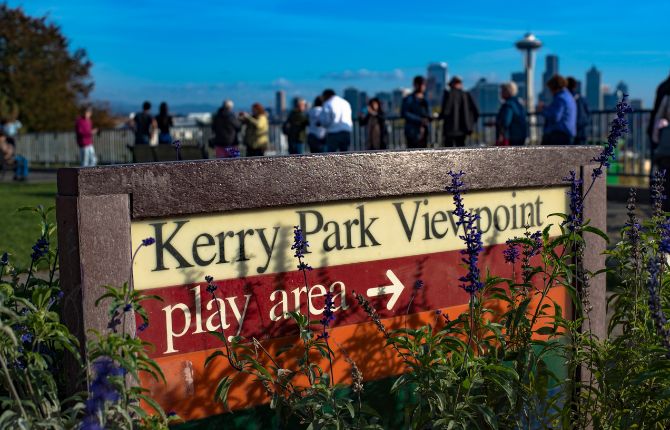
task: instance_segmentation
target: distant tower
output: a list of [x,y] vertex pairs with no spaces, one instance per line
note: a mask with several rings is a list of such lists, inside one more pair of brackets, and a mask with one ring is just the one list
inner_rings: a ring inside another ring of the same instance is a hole
[[470,92],[477,104],[480,112],[484,114],[494,114],[499,110],[500,104],[500,84],[487,82],[486,78],[480,78]]
[[443,92],[446,87],[448,75],[448,70],[447,63],[444,62],[430,63],[427,69],[426,96],[427,100],[431,107],[438,106],[441,102]]
[[547,55],[545,58],[545,70],[542,77],[542,87],[540,97],[541,100],[546,103],[550,103],[553,97],[551,91],[546,87],[546,83],[555,75],[559,73],[559,61],[558,56],[554,55]]
[[[539,49],[542,45],[540,41],[531,33],[527,33],[524,38],[516,42],[516,46],[523,54],[526,77],[526,107],[529,114],[535,113],[533,77],[534,77],[534,69],[535,51]],[[530,138],[531,142],[536,141],[536,128],[535,130],[536,119],[534,115],[530,115],[529,118]]]
[[586,94],[587,104],[590,110],[603,110],[603,96],[601,72],[599,71],[594,66],[586,72]]
[[276,91],[275,106],[275,115],[281,120],[285,119],[286,109],[286,96],[285,91],[281,90]]

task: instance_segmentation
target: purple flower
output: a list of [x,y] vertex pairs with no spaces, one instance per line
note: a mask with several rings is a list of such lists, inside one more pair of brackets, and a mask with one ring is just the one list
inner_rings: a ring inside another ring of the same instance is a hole
[[322,333],[317,338],[326,340],[329,338],[328,329],[335,318],[333,310],[334,309],[333,296],[331,292],[327,292],[325,298],[324,312],[323,313],[324,317],[320,321],[323,328]]
[[149,246],[154,244],[155,243],[155,239],[153,237],[149,237],[142,240],[142,246]]
[[435,313],[436,315],[440,315],[442,314],[442,310],[441,309],[437,309],[436,311],[435,309]]
[[107,326],[107,328],[112,330],[115,334],[117,332],[117,328],[121,323],[121,321],[120,316],[118,310],[114,310],[113,315],[112,313],[111,319]]
[[140,332],[142,332],[146,330],[149,326],[148,322],[144,322],[139,326],[137,327],[137,331]]
[[569,230],[573,232],[579,230],[583,223],[583,197],[582,192],[583,180],[577,177],[575,171],[570,171],[570,176],[563,179],[570,184],[570,188],[567,192],[570,202],[569,204],[570,208],[570,213],[567,220],[563,223],[567,225]]
[[654,217],[662,217],[664,214],[663,207],[663,203],[667,198],[664,187],[666,172],[665,170],[661,170],[655,172],[652,179],[650,194]]
[[218,287],[213,283],[214,279],[212,276],[208,275],[204,277],[207,283],[206,291],[211,294],[214,294]]
[[92,365],[92,379],[89,386],[89,396],[86,402],[85,416],[82,422],[87,423],[89,429],[98,428],[94,425],[99,425],[98,416],[100,412],[104,410],[105,404],[117,402],[120,398],[119,392],[113,382],[110,378],[117,377],[121,377],[125,374],[124,370],[116,365],[113,360],[107,357],[100,357]]
[[520,253],[518,248],[518,244],[509,239],[506,243],[508,247],[503,252],[505,262],[513,264],[519,259]]
[[49,248],[49,244],[45,237],[41,237],[35,244],[32,248],[33,252],[31,255],[32,261],[35,262],[39,259],[47,254]]
[[304,238],[302,229],[298,226],[294,226],[294,241],[291,247],[291,249],[295,251],[294,255],[296,258],[300,258],[304,257],[304,254],[310,251],[306,251],[309,246],[309,244]]
[[459,286],[472,295],[484,287],[480,279],[480,271],[478,265],[479,255],[483,249],[483,244],[481,238],[482,234],[477,225],[479,215],[473,213],[465,210],[462,196],[464,185],[462,178],[464,174],[462,171],[457,173],[450,171],[451,183],[446,189],[453,194],[453,199],[455,207],[454,214],[458,216],[456,226],[463,226],[463,234],[458,236],[465,242],[466,249],[461,250],[461,254],[465,256],[461,259],[468,269],[468,273],[464,276],[458,279],[463,283]]
[[175,140],[172,144],[176,150],[177,160],[181,160],[181,141],[179,140]]
[[335,319],[333,310],[334,308],[333,296],[331,292],[327,292],[325,297],[324,312],[323,311],[324,318],[320,321],[324,328],[325,329],[329,327],[331,322]]
[[648,268],[649,277],[647,283],[647,287],[649,295],[648,302],[649,307],[655,326],[657,333],[661,339],[661,343],[668,349],[668,354],[670,354],[670,330],[666,328],[667,323],[667,319],[664,313],[661,304],[660,291],[661,273],[661,263],[657,256],[649,259]]
[[238,148],[234,146],[230,146],[232,147],[225,147],[224,149],[227,158],[239,158],[240,156],[240,152]]
[[312,270],[312,267],[303,261],[304,254],[310,252],[308,251],[309,243],[305,239],[303,235],[302,229],[298,226],[294,226],[294,241],[290,249],[295,250],[294,257],[298,258],[299,265],[296,267],[300,270],[304,272],[306,270]]
[[33,334],[29,332],[26,332],[21,335],[21,342],[26,343],[32,343],[32,342],[34,338]]
[[8,253],[6,252],[4,252],[0,258],[0,265],[5,266],[7,265],[9,261],[8,260]]
[[619,139],[625,135],[628,131],[628,122],[626,119],[626,114],[632,112],[632,108],[628,105],[627,100],[628,95],[624,93],[622,100],[616,104],[616,118],[612,121],[608,137],[607,144],[599,155],[591,160],[599,163],[599,166],[594,169],[591,176],[593,180],[602,175],[604,167],[609,167],[612,159],[614,159],[614,152]]
[[131,303],[128,303],[124,305],[123,311],[125,312],[129,312],[133,307]]
[[417,280],[414,284],[414,290],[421,290],[424,286],[425,285],[423,281],[421,280]]
[[465,212],[462,196],[466,191],[465,185],[462,180],[462,176],[464,176],[464,172],[460,171],[458,173],[451,171],[448,172],[451,178],[451,183],[446,188],[447,191],[453,195],[455,209],[453,213],[459,217],[459,218],[463,216]]
[[539,254],[540,251],[542,247],[542,232],[538,230],[531,234],[530,234],[529,238],[533,241],[533,244],[530,251],[530,255],[531,257]]

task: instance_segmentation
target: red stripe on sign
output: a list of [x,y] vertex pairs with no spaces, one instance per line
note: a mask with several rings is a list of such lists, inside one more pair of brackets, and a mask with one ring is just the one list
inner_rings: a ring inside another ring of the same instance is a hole
[[[303,275],[299,271],[260,276],[245,277],[216,283],[218,287],[214,294],[207,292],[205,282],[143,291],[147,294],[155,294],[163,298],[162,302],[153,300],[143,303],[149,315],[150,326],[138,336],[156,346],[150,355],[156,357],[209,349],[221,344],[209,331],[218,330],[222,321],[226,336],[239,335],[248,338],[269,339],[295,334],[296,326],[284,313],[298,309],[305,315],[309,312],[314,320],[319,320],[322,316],[326,292],[330,291],[334,296],[335,320],[330,326],[340,326],[364,322],[369,318],[353,297],[354,291],[367,297],[383,318],[466,304],[469,296],[460,288],[458,278],[467,272],[462,266],[460,250],[445,252],[320,268],[308,272],[309,292],[304,286]],[[481,262],[482,274],[488,269],[500,276],[511,276],[512,267],[504,262],[502,251],[506,245],[492,245],[483,252]],[[414,284],[420,279],[425,285],[417,291]]]

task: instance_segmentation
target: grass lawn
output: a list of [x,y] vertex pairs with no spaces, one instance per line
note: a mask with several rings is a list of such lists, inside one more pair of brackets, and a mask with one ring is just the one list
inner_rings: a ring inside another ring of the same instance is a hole
[[[52,183],[25,184],[19,183],[0,183],[0,253],[7,251],[10,255],[10,260],[18,267],[29,265],[32,246],[39,237],[39,220],[36,214],[29,212],[17,212],[20,207],[43,205],[45,207],[55,206],[56,184]],[[51,214],[55,223],[55,212]]]

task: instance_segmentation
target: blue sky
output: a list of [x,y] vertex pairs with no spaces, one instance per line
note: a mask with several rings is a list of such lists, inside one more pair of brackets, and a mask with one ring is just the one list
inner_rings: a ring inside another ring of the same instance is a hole
[[95,98],[138,105],[144,98],[156,102],[165,100],[174,105],[199,103],[218,104],[225,98],[233,98],[243,107],[256,100],[271,105],[276,89],[285,89],[288,96],[299,95],[311,98],[326,86],[341,90],[349,85],[372,92],[409,86],[412,76],[424,72],[428,62],[446,61],[451,75],[462,75],[467,87],[481,77],[496,81],[508,80],[510,72],[521,70],[521,57],[512,43],[530,29],[545,43],[538,56],[536,81],[544,68],[544,55],[551,53],[560,56],[560,72],[583,80],[586,70],[593,64],[603,72],[603,82],[615,86],[619,80],[627,81],[633,98],[642,98],[649,107],[655,87],[670,71],[670,40],[667,29],[670,6],[669,0],[621,1],[582,0],[521,2],[496,0],[478,1],[438,0],[434,1],[358,0],[319,1],[291,0],[212,1],[142,0],[10,0],[10,6],[22,6],[30,15],[46,15],[60,26],[73,47],[85,48],[94,64]]

